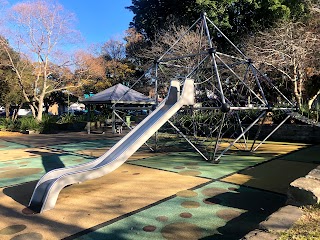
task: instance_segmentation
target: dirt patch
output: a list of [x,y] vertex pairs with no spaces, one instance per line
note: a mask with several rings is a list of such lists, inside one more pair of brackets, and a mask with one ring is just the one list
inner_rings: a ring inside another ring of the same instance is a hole
[[17,132],[1,131],[0,131],[0,137],[11,137],[20,136],[24,134]]

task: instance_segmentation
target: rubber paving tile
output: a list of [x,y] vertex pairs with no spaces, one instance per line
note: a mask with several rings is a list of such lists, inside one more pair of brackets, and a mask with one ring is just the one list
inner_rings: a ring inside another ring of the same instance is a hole
[[115,222],[106,222],[85,231],[77,235],[66,239],[88,240],[105,239],[128,239],[133,240],[181,239],[185,240],[192,239],[215,239],[232,240],[239,239],[249,232],[257,227],[259,223],[272,213],[284,205],[286,198],[280,195],[239,186],[218,181],[208,184],[197,189],[177,192],[177,196],[160,203],[135,214],[119,220]]
[[314,163],[319,165],[320,163],[320,145],[313,145],[315,146],[308,147],[299,151],[287,155],[280,158],[280,159],[288,161],[296,161],[303,162]]
[[93,141],[87,141],[72,143],[57,145],[52,145],[49,147],[53,148],[58,149],[65,151],[75,152],[87,149],[93,149],[105,147],[111,147],[118,141],[114,140],[97,140]]
[[260,155],[268,154],[272,154],[275,156],[286,154],[290,153],[291,152],[299,150],[306,147],[306,145],[304,144],[297,144],[279,143],[274,143],[270,142],[270,143],[263,144],[253,153],[256,154],[262,154]]
[[[167,154],[165,153],[156,153],[148,151],[146,151],[140,150],[136,152],[127,160],[129,161],[141,159],[157,156]],[[95,157],[100,157],[110,149],[110,147],[104,147],[106,148],[89,149],[77,151],[76,153],[90,156]]]
[[[284,150],[287,151],[286,149],[296,149],[304,147],[309,145],[311,144],[299,143],[281,142],[267,141],[260,145],[261,146],[257,149],[262,149],[275,150],[274,148],[275,146],[279,146],[281,147],[277,150],[285,149]],[[237,148],[231,147],[231,149],[241,149],[245,148],[245,145],[242,141],[241,143],[237,143],[233,146],[237,146]],[[230,142],[221,142],[220,145],[221,147],[225,148],[229,146],[230,144]],[[253,141],[251,140],[247,140],[247,148],[251,148]],[[260,142],[261,141],[256,141],[254,146],[256,147]],[[208,142],[207,144],[213,145],[212,144]]]
[[0,161],[5,161],[18,159],[35,157],[39,156],[43,156],[55,154],[58,153],[55,151],[50,149],[40,148],[18,148],[16,149],[4,150],[0,152]]
[[88,134],[85,132],[65,132],[67,133],[49,134],[22,134],[18,136],[14,135],[15,136],[1,136],[1,139],[6,141],[13,142],[31,147],[38,147],[58,145],[77,142],[92,141],[108,140],[112,139],[112,141],[116,141],[120,139],[124,135],[115,135],[111,133],[101,134]]
[[30,146],[26,145],[17,143],[10,141],[0,140],[0,151],[3,151],[13,149],[27,148]]
[[199,185],[207,182],[209,180],[192,177],[179,175],[175,173],[162,171],[125,164],[113,172],[103,177],[70,186],[62,190],[60,194],[55,208],[40,214],[30,214],[25,208],[29,200],[36,182],[31,182],[1,189],[0,194],[0,240],[15,239],[28,239],[32,240],[43,239],[61,239],[110,220],[117,218],[125,214],[137,210],[166,198],[176,193]]
[[267,143],[260,146],[257,150],[253,152],[237,150],[229,150],[228,153],[229,155],[242,156],[250,156],[261,157],[265,159],[265,160],[269,160],[273,158],[293,152],[302,149],[306,147],[306,145],[304,144],[299,144],[295,145],[293,144],[281,143],[267,142]]
[[306,163],[290,161],[277,160],[273,160],[240,172],[222,179],[224,181],[257,188],[279,193],[286,194],[289,186],[291,182],[298,178],[306,175],[313,169],[317,167],[317,164]]
[[243,169],[260,163],[269,159],[270,158],[266,158],[257,156],[245,156],[229,155],[223,156],[221,161],[219,164],[215,164],[204,161],[199,154],[190,152],[182,152],[178,153],[170,153],[164,156],[158,156],[141,160],[137,160],[129,163],[131,164],[169,171],[176,172],[182,175],[186,175],[204,177],[206,178],[217,179],[222,177],[233,173]]
[[64,167],[71,166],[87,162],[92,160],[94,158],[87,156],[76,155],[70,154],[59,154],[49,155],[48,156],[46,152],[43,156],[39,157],[34,157],[23,159],[12,160],[4,161],[0,161],[0,187],[9,186],[26,182],[37,180],[44,174],[49,171],[54,169]]

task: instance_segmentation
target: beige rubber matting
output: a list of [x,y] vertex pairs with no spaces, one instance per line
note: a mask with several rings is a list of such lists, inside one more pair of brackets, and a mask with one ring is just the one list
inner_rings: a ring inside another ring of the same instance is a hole
[[0,152],[1,158],[0,156],[0,161],[6,161],[20,159],[31,158],[36,157],[47,156],[59,153],[63,153],[61,151],[57,150],[48,149],[42,148],[30,148],[26,149],[17,149],[3,150]]
[[11,239],[15,236],[13,231],[16,229],[24,229],[23,232],[27,232],[32,239],[60,239],[71,235],[83,230],[141,208],[175,194],[180,191],[188,189],[208,181],[209,180],[184,175],[125,164],[113,172],[103,177],[76,185],[65,188],[60,194],[55,208],[42,214],[32,214],[24,208],[27,205],[36,182],[33,182],[11,187],[1,189],[0,196],[0,229],[8,229],[9,234],[1,234],[1,240]]

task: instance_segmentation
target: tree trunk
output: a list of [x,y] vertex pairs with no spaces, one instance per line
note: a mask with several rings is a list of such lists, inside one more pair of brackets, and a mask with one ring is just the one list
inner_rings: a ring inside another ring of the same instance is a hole
[[8,119],[10,116],[10,103],[6,103],[5,106],[6,118]]
[[294,95],[298,106],[296,107],[300,108],[301,107],[301,103],[302,101],[301,96],[298,89],[299,89],[298,84],[298,80],[295,80],[294,83]]
[[23,103],[22,101],[19,105],[18,109],[15,109],[12,114],[12,121],[15,122],[17,120],[18,116],[18,112],[21,108],[23,104]]
[[310,100],[309,98],[308,105],[309,111],[311,108],[313,103],[317,98],[320,94],[320,88],[317,93],[312,97],[311,98]]
[[299,83],[300,79],[299,78],[297,66],[294,60],[293,65],[294,65],[293,72],[294,89],[294,95],[297,103],[297,107],[300,108],[301,106],[302,100],[301,93],[299,91]]
[[36,111],[33,105],[31,104],[29,104],[29,106],[32,112],[34,118],[36,118]]
[[44,95],[40,95],[39,97],[38,108],[37,116],[36,118],[38,122],[41,122],[42,120],[43,111],[44,107],[43,108],[44,99]]

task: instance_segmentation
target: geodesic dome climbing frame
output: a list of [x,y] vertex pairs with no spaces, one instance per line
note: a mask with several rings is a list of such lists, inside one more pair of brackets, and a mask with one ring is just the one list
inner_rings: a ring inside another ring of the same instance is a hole
[[[158,87],[169,85],[170,79],[179,79],[182,85],[185,78],[194,78],[195,86],[196,105],[181,110],[169,124],[198,152],[207,160],[217,163],[223,155],[232,148],[250,151],[254,151],[264,142],[280,127],[289,119],[291,113],[296,110],[295,103],[291,102],[276,86],[272,80],[254,65],[254,61],[245,55],[203,12],[198,20],[176,39],[161,56],[156,58],[153,65],[144,75],[155,82],[156,102],[158,102]],[[283,112],[287,114],[265,138],[258,141],[260,131],[269,115],[278,112]],[[252,131],[255,125],[259,126],[253,135]],[[249,142],[249,132],[252,137]]]

